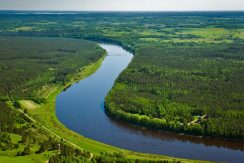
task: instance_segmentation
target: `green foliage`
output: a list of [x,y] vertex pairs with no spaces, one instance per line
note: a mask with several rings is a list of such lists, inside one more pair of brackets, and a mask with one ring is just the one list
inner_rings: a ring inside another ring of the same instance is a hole
[[15,148],[14,147],[14,145],[11,140],[10,134],[6,133],[7,132],[4,132],[0,133],[0,149],[4,151],[7,150]]
[[[17,156],[26,156],[31,155],[34,153],[40,154],[47,151],[53,151],[58,149],[58,142],[50,138],[48,134],[39,127],[34,124],[27,117],[15,110],[9,107],[11,105],[20,110],[22,106],[18,99],[29,99],[39,104],[46,102],[39,95],[45,85],[64,85],[71,80],[71,76],[90,64],[100,59],[104,52],[98,45],[87,41],[71,39],[40,38],[26,37],[0,37],[1,46],[0,49],[0,65],[4,65],[2,69],[0,69],[1,74],[0,81],[0,94],[8,97],[0,101],[0,129],[1,133],[0,137],[1,141],[0,148],[2,150],[17,148]],[[63,155],[70,156],[74,152],[81,153],[68,146],[66,147],[61,146]],[[13,133],[19,135],[21,140],[17,144],[13,144],[8,133]],[[24,108],[24,113],[28,113],[30,111]],[[6,103],[7,99],[12,101]],[[35,149],[30,149],[33,145]],[[62,79],[58,77],[62,75]]]
[[28,155],[32,154],[31,153],[31,151],[30,147],[26,146],[28,147],[25,147],[22,153],[23,156]]
[[[244,85],[244,69],[243,58],[244,44],[222,44],[197,44],[194,46],[182,46],[176,45],[172,47],[166,47],[162,48],[156,47],[145,47],[138,50],[132,62],[126,70],[119,76],[114,87],[107,97],[106,102],[107,113],[117,119],[125,121],[141,126],[155,129],[185,132],[192,134],[235,139],[243,139],[244,135],[244,103],[243,99]],[[200,120],[193,123],[195,116],[203,116]]]
[[[40,38],[26,37],[0,37],[0,68],[0,75],[0,96],[6,96],[10,99],[29,99],[42,102],[43,100],[39,98],[38,91],[44,86],[53,83],[58,83],[65,84],[68,80],[68,76],[76,72],[84,66],[94,62],[94,61],[99,59],[103,55],[103,50],[93,43],[86,41],[71,39]],[[20,107],[17,101],[13,104],[18,108]]]
[[44,141],[40,143],[40,147],[38,151],[35,153],[40,153],[50,150],[50,151],[55,150],[59,150],[59,144],[61,143],[53,139],[49,138],[49,139]]
[[5,102],[1,102],[0,100],[0,132],[10,132],[8,133],[18,132],[19,130],[16,124],[20,124],[21,125],[25,123],[25,120],[16,112],[18,111],[13,110],[10,108],[8,106]]
[[84,155],[76,155],[74,158],[74,154],[72,158],[72,156],[66,156],[62,154],[60,155],[56,154],[52,156],[49,160],[50,163],[69,162],[73,162],[84,163],[88,162],[97,163],[179,163],[182,161],[178,160],[147,160],[139,159],[125,158],[127,157],[123,156],[123,153],[119,152],[112,153],[108,153],[104,152],[106,153],[101,153],[101,154],[94,157],[95,158],[89,159],[88,157],[84,157]]
[[[121,120],[145,127],[200,135],[219,136],[235,139],[243,139],[244,116],[243,111],[243,82],[243,41],[244,37],[243,12],[213,13],[204,13],[96,13],[64,14],[60,15],[50,14],[37,15],[27,14],[20,15],[6,14],[0,14],[0,36],[29,36],[82,38],[99,41],[107,41],[118,44],[135,53],[135,57],[130,65],[120,76],[106,100],[106,112],[115,118]],[[40,144],[39,153],[57,149],[56,140],[50,140],[46,134],[22,115],[8,107],[5,102],[11,100],[16,108],[20,108],[18,99],[27,99],[32,100],[39,104],[47,102],[45,97],[40,96],[40,90],[53,87],[49,85],[65,85],[71,74],[83,70],[83,67],[99,59],[104,52],[98,46],[85,41],[69,39],[25,37],[0,37],[0,132],[16,133],[22,137],[21,145]],[[48,162],[156,162],[156,161],[123,158],[123,153],[104,153],[90,160],[85,154],[75,150],[70,147],[62,146],[62,155],[54,154]],[[158,162],[179,162],[166,160]],[[22,155],[23,150],[19,150],[18,155]],[[9,141],[6,134],[4,140]]]

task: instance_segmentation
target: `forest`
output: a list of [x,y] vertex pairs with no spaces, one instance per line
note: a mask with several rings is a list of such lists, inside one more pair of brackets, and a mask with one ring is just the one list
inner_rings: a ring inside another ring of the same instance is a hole
[[[36,155],[38,155],[34,161],[40,162],[40,160],[49,159],[52,154],[56,154],[58,151],[58,144],[61,144],[61,151],[67,151],[65,152],[76,151],[74,149],[61,140],[54,137],[42,128],[39,124],[35,123],[25,116],[24,114],[29,112],[30,110],[24,109],[21,103],[21,101],[33,101],[33,103],[38,106],[46,102],[48,96],[46,89],[52,88],[52,85],[61,86],[68,82],[73,74],[83,70],[84,66],[86,66],[97,61],[104,55],[105,51],[96,44],[91,42],[73,39],[66,39],[27,37],[0,37],[0,107],[0,163],[4,157],[16,157],[20,160],[30,162],[29,155],[31,159]],[[78,150],[78,155],[84,159],[86,158],[83,151]],[[19,109],[24,110],[24,113],[20,112]]]
[[40,38],[28,37],[0,37],[0,45],[1,43],[0,52],[0,99],[6,101],[10,100],[14,101],[24,99],[29,99],[37,102],[41,102],[46,99],[39,94],[41,94],[40,90],[47,85],[57,84],[64,85],[68,80],[68,76],[78,71],[82,70],[83,66],[87,65],[96,61],[101,57],[104,52],[98,45],[86,41],[71,39]]
[[58,138],[43,128],[43,124],[31,120],[26,114],[37,119],[41,116],[35,117],[33,113],[37,111],[37,114],[43,110],[50,101],[50,95],[58,89],[63,89],[68,84],[82,78],[85,74],[83,72],[86,67],[101,59],[104,55],[105,51],[95,43],[78,39],[66,39],[58,38],[38,37],[2,36],[0,39],[0,63],[1,67],[0,86],[0,93],[1,97],[0,104],[0,161],[15,162],[14,160],[25,162],[41,162],[45,161],[54,162],[107,162],[108,160],[111,162],[158,162],[162,163],[173,162],[181,162],[181,160],[175,159],[164,159],[156,160],[152,158],[146,160],[139,158],[128,158],[124,152],[106,152],[95,155],[91,160],[90,152],[75,147],[71,145],[65,140]]
[[[111,117],[134,125],[151,129],[168,131],[240,141],[244,141],[244,23],[244,12],[168,12],[140,13],[80,12],[76,14],[23,14],[16,12],[6,12],[0,11],[0,104],[1,142],[6,142],[0,145],[1,150],[13,149],[15,155],[23,155],[37,152],[44,153],[53,162],[72,160],[77,162],[82,161],[90,161],[85,152],[76,151],[66,144],[62,145],[62,149],[68,152],[61,155],[57,154],[57,147],[49,144],[64,143],[50,137],[37,126],[28,121],[23,115],[9,107],[22,108],[21,100],[30,100],[40,105],[46,102],[48,91],[55,86],[63,86],[70,82],[72,75],[82,71],[85,66],[97,61],[106,52],[91,41],[105,41],[117,44],[134,53],[134,57],[127,69],[122,72],[106,99],[106,111]],[[94,158],[93,162],[104,162],[108,159],[113,161],[144,162],[140,160],[124,158],[121,153],[102,153]],[[37,141],[34,133],[40,133],[44,138]],[[26,133],[22,130],[27,128]],[[81,41],[85,39],[90,41]]]
[[133,61],[125,71],[119,76],[114,87],[107,97],[106,102],[107,111],[112,117],[141,126],[161,130],[184,132],[191,134],[215,137],[221,137],[239,140],[243,140],[244,126],[244,98],[243,94],[244,90],[244,75],[243,54],[244,46],[239,44],[231,44],[227,46],[223,44],[214,45],[210,44],[201,45],[169,48],[154,48],[156,47],[142,48],[136,52],[136,56]]

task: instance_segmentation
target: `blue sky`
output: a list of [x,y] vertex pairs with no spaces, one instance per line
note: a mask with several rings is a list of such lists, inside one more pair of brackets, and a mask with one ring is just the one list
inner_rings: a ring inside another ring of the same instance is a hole
[[110,10],[117,11],[174,11],[205,10],[244,10],[244,0],[0,0],[0,10],[74,10],[97,11],[112,11]]

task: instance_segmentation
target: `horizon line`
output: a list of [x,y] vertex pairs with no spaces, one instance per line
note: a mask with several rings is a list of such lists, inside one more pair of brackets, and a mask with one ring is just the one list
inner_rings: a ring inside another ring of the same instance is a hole
[[0,9],[0,11],[17,11],[24,12],[22,11],[31,12],[35,11],[42,12],[244,12],[244,10],[44,10],[42,9],[38,10],[22,9]]

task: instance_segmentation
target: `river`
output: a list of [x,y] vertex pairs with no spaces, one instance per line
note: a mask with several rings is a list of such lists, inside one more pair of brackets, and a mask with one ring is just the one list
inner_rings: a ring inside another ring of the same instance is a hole
[[217,161],[225,162],[240,163],[244,163],[244,144],[240,143],[220,140],[206,139],[195,137],[178,135],[173,133],[159,132],[146,130],[124,124],[113,120],[106,115],[104,111],[104,100],[107,94],[112,87],[116,79],[119,75],[128,65],[133,57],[133,55],[119,46],[110,44],[101,43],[100,46],[107,51],[107,55],[102,63],[101,67],[92,75],[76,83],[58,95],[56,101],[56,114],[59,120],[68,128],[84,136],[107,144],[134,151],[166,155],[176,157],[194,159]]

